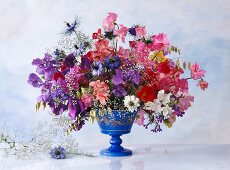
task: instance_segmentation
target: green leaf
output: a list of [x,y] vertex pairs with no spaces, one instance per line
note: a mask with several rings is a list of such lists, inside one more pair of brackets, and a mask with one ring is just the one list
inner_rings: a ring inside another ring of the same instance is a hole
[[188,67],[190,70],[191,64],[191,62],[188,62]]
[[46,102],[43,102],[42,104],[43,106],[43,111],[46,107]]
[[40,109],[41,103],[39,102],[37,102],[36,107],[36,112]]
[[183,68],[186,69],[186,62],[183,62]]

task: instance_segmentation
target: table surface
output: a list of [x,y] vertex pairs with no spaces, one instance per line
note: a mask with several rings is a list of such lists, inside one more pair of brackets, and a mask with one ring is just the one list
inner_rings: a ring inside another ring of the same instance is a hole
[[[39,158],[35,158],[27,160],[17,160],[10,158],[6,158],[0,157],[0,170],[230,170],[230,145],[147,145],[143,146],[144,145],[128,147],[133,150],[133,155],[128,157],[99,157],[101,156],[94,157],[90,157],[75,155],[69,155],[66,159],[60,160],[56,160],[51,158],[46,154],[42,155],[41,154]],[[98,155],[99,149],[91,148],[87,150],[94,154],[94,155]]]

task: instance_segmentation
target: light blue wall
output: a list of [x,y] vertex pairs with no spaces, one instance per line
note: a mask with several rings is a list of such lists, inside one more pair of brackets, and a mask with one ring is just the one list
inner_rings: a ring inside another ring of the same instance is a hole
[[[195,102],[182,119],[178,119],[173,128],[169,129],[164,129],[162,133],[158,134],[153,134],[149,131],[135,125],[131,134],[124,136],[125,144],[170,143],[230,143],[230,107],[229,103],[230,97],[230,27],[230,1],[226,0],[220,0],[216,1],[210,0],[188,0],[184,1],[176,0],[153,1],[147,0],[143,1],[137,0],[117,0],[112,1],[104,0],[82,0],[47,0],[43,1],[35,0],[15,0],[5,1],[1,0],[0,5],[0,119],[0,123],[5,122],[13,129],[20,129],[29,135],[29,129],[36,121],[49,119],[48,110],[42,111],[36,113],[34,108],[36,99],[40,91],[33,88],[26,83],[28,74],[36,69],[30,65],[33,58],[42,56],[46,49],[55,46],[64,25],[63,22],[72,20],[76,14],[80,16],[82,24],[81,25],[83,31],[88,34],[94,32],[100,25],[103,18],[111,11],[117,13],[119,22],[129,26],[133,24],[142,24],[146,26],[150,33],[156,33],[163,32],[167,34],[172,44],[176,45],[182,49],[182,57],[189,61],[200,63],[203,69],[207,70],[207,77],[206,79],[209,83],[209,89],[204,92],[195,87],[192,82],[191,94],[195,95]],[[96,124],[96,129],[88,124],[82,131],[75,134],[81,145],[105,143],[106,137],[100,134]]]

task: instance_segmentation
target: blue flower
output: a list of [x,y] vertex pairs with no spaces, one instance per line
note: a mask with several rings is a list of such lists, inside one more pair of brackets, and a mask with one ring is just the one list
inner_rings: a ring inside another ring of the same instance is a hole
[[103,66],[101,62],[97,61],[99,62],[95,62],[92,67],[93,68],[92,71],[92,75],[97,75],[97,76],[101,75],[103,70]]
[[65,149],[60,146],[58,147],[54,147],[49,154],[50,154],[52,158],[57,159],[65,159],[66,155],[66,153]]
[[132,27],[128,29],[129,34],[133,36],[136,36],[136,32],[135,27]]
[[75,19],[73,23],[66,23],[67,29],[66,27],[65,34],[70,35],[74,32],[75,32],[76,27],[80,26],[79,25],[79,23],[77,19]]
[[106,68],[113,70],[117,69],[117,67],[118,69],[121,63],[121,61],[119,57],[118,56],[114,56],[112,57],[106,57],[104,60]]

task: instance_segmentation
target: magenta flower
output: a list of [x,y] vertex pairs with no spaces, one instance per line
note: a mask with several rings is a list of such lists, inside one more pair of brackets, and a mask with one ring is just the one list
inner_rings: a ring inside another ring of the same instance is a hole
[[152,38],[153,43],[150,44],[149,47],[152,51],[166,50],[170,45],[170,43],[168,39],[166,34],[162,33],[157,34],[159,35],[153,35]]
[[188,81],[186,79],[182,79],[180,80],[179,81],[180,91],[183,92],[188,92]]
[[204,73],[205,75],[206,71],[201,69],[200,68],[199,64],[196,63],[190,66],[190,72],[191,70],[190,74],[193,79],[196,80],[202,77],[204,77]]
[[137,37],[140,38],[144,37],[146,34],[146,30],[144,26],[139,26],[135,28],[135,32]]

